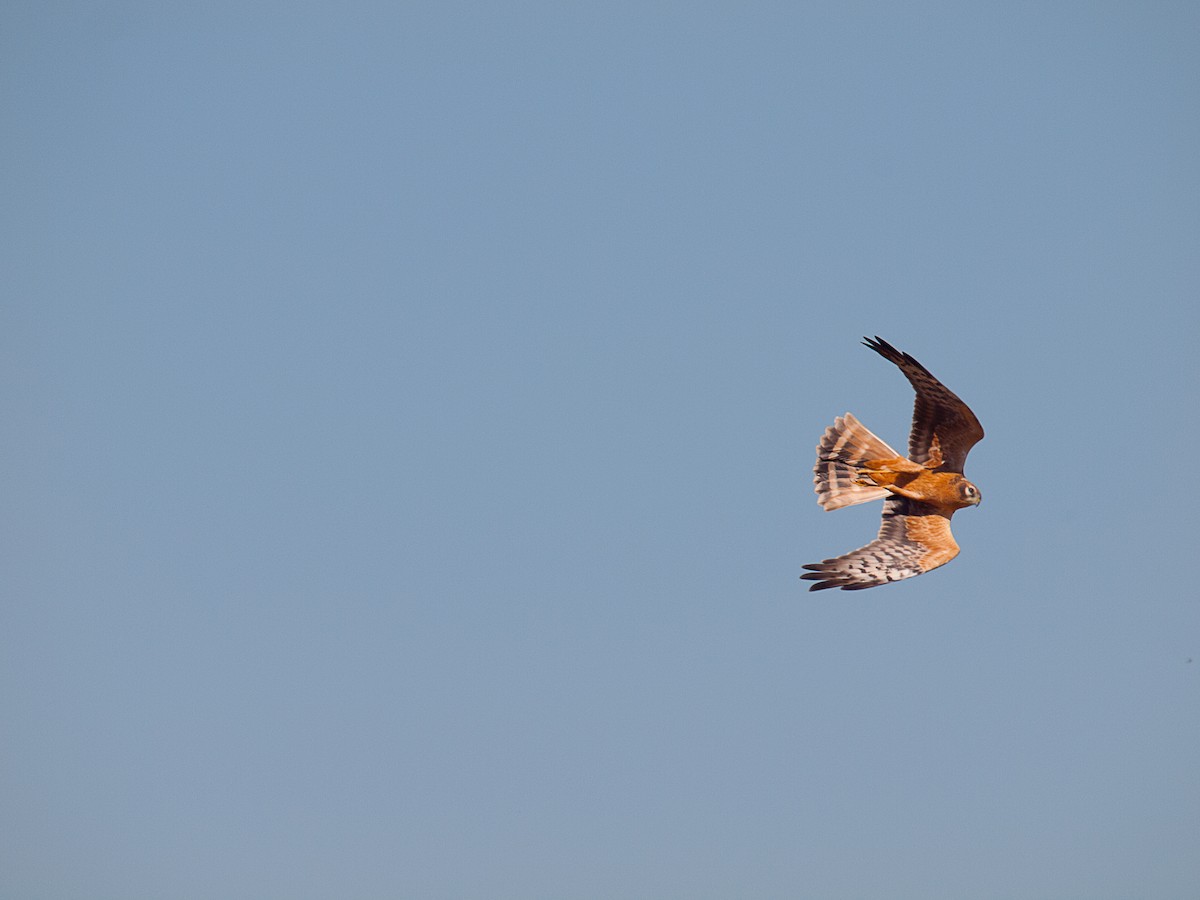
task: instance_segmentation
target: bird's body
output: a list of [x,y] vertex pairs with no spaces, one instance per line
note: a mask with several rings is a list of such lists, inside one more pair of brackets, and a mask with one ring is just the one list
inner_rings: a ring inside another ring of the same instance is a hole
[[969,449],[983,437],[983,430],[971,410],[915,360],[877,337],[865,344],[900,367],[917,392],[908,458],[897,453],[849,413],[835,420],[818,445],[813,484],[820,504],[826,511],[884,498],[883,520],[877,539],[859,550],[803,567],[812,570],[801,578],[818,582],[810,590],[832,589],[859,590],[922,574],[952,560],[960,551],[950,530],[950,520],[956,510],[980,503],[979,490],[961,474]]
[[904,458],[897,458],[893,460],[869,460],[862,477],[894,494],[943,508],[950,512],[973,503],[962,503],[961,487],[966,481],[959,473],[939,472],[914,463]]

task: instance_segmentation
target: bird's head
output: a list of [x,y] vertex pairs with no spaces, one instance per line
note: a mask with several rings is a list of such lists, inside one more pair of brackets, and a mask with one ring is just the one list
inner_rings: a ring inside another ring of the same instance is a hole
[[977,487],[972,483],[964,479],[959,484],[959,494],[962,506],[978,506],[982,500],[981,495]]

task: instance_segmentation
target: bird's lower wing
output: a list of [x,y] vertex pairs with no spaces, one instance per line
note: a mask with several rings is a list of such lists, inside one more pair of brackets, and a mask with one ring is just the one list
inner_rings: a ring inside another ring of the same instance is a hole
[[948,562],[958,554],[959,549],[950,531],[950,514],[926,504],[892,494],[884,503],[882,522],[878,538],[865,546],[839,557],[804,566],[809,572],[800,577],[805,580],[817,581],[809,590],[837,588],[845,590],[860,590],[920,575]]

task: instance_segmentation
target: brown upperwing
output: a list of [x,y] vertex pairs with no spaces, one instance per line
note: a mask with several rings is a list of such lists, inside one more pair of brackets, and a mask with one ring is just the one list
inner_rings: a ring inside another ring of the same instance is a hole
[[984,437],[984,431],[975,415],[965,403],[948,389],[911,355],[902,352],[877,336],[864,339],[864,344],[899,367],[916,391],[913,421],[909,441],[909,458],[921,465],[936,459],[936,451],[940,449],[942,457],[941,470],[962,473],[966,457],[972,446]]

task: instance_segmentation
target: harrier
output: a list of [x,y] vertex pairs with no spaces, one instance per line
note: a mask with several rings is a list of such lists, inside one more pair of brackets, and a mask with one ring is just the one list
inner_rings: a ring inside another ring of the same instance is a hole
[[817,582],[809,590],[830,589],[859,590],[924,574],[952,560],[960,552],[950,530],[950,520],[956,510],[980,504],[981,494],[961,473],[970,448],[985,436],[974,413],[914,358],[877,337],[863,343],[899,367],[917,392],[907,458],[897,453],[849,413],[839,418],[826,431],[818,447],[813,481],[819,504],[828,511],[884,498],[881,527],[876,540],[848,554],[802,567],[811,571],[800,577]]

